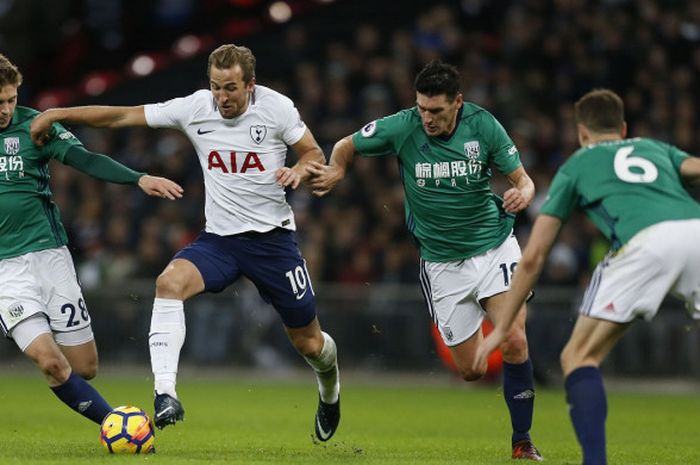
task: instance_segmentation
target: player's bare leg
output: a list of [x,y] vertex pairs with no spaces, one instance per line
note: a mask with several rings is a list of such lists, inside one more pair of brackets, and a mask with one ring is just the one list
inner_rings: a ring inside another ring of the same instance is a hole
[[621,324],[592,318],[585,316],[579,316],[568,342],[563,349],[560,358],[564,376],[569,376],[575,369],[587,366],[598,367],[629,327],[629,323]]
[[[511,415],[511,419],[513,426],[512,457],[541,461],[542,456],[529,438],[529,429],[531,424],[534,389],[516,392],[515,396],[520,403],[514,402],[515,413],[506,399]],[[473,368],[476,349],[483,340],[483,334],[480,326],[475,334],[465,341],[450,348],[451,353],[460,374],[465,381],[474,381],[482,378],[488,369],[487,363],[477,369]],[[524,330],[520,326],[520,322],[514,324],[513,329],[501,348],[504,355],[504,362],[513,364],[516,368],[525,366],[528,361],[526,343],[523,345]],[[527,436],[520,438],[516,436],[517,428],[522,428]],[[517,423],[513,417],[517,415],[523,420]],[[530,369],[530,382],[532,382],[532,373]],[[526,392],[528,394],[517,396],[522,392]],[[519,320],[522,316],[524,322],[524,314],[520,314]],[[506,390],[504,378],[504,396]],[[521,353],[524,346],[525,354]],[[513,363],[521,360],[520,364]],[[522,350],[514,350],[518,347]]]
[[198,269],[189,260],[175,259],[166,268],[156,280],[156,291],[149,334],[149,346],[154,382],[155,399],[154,404],[154,422],[157,427],[161,428],[184,419],[184,410],[177,397],[175,387],[180,353],[185,337],[184,300],[203,291],[205,287],[203,279]]
[[483,377],[487,370],[487,364],[485,363],[476,371],[473,366],[477,347],[483,342],[483,334],[480,326],[475,334],[466,340],[459,344],[449,347],[456,366],[462,378],[467,382],[479,380]]
[[315,429],[316,437],[323,442],[330,439],[337,429],[340,419],[340,406],[339,395],[340,387],[336,345],[332,338],[326,333],[322,331],[316,318],[308,325],[301,328],[285,328],[292,344],[311,366],[316,374],[319,390],[319,403],[315,419]]
[[[504,398],[509,410],[513,430],[511,441],[513,458],[540,461],[544,459],[534,445],[530,436],[534,407],[535,394],[533,368],[529,355],[527,339],[525,330],[526,306],[523,305],[514,323],[510,332],[500,347],[504,359],[503,374],[503,388]],[[485,299],[481,302],[492,321],[497,322],[507,293],[501,293]]]
[[[72,409],[99,425],[106,415],[111,411],[111,407],[95,389],[77,374],[72,372],[71,365],[59,348],[50,333],[43,333],[35,337],[24,350],[25,354],[37,365],[47,379],[49,386],[57,397]],[[12,333],[23,331],[15,329]]]
[[71,367],[73,372],[77,374],[86,380],[92,379],[96,376],[98,368],[98,354],[95,341],[92,340],[83,344],[72,346],[59,345],[58,346],[68,361]]
[[598,367],[629,326],[629,323],[620,324],[583,316],[579,316],[569,341],[561,353],[561,364],[566,380],[565,385],[571,420],[582,449],[584,465],[607,465],[605,425],[607,414],[607,399],[601,375]]
[[24,352],[37,366],[42,372],[47,380],[50,387],[59,386],[67,381],[72,371],[71,366],[66,358],[56,344],[51,334],[44,333],[37,336],[24,351]]

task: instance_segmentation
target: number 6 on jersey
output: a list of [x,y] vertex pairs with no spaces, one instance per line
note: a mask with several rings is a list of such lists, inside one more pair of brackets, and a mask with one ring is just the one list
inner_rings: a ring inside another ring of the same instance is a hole
[[[650,161],[644,158],[630,156],[634,149],[634,146],[625,146],[616,151],[614,162],[614,170],[617,177],[623,181],[630,183],[650,183],[655,181],[658,176],[658,171],[655,165]],[[632,172],[632,168],[638,169]]]

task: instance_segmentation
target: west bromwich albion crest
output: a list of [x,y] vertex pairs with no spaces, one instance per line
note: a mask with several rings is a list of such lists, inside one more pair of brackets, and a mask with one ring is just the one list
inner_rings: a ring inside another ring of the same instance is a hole
[[267,130],[265,125],[254,125],[250,127],[250,134],[252,139],[258,144],[262,142],[266,135]]
[[477,159],[480,154],[480,145],[478,140],[469,141],[464,143],[464,152],[468,159],[473,160]]
[[14,155],[18,153],[20,149],[20,142],[19,137],[8,137],[4,139],[4,147],[6,155]]

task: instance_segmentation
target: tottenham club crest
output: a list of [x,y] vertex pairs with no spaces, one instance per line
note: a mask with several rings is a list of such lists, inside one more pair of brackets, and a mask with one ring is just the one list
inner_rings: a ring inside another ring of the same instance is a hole
[[250,127],[250,134],[253,141],[259,144],[263,141],[266,135],[267,131],[266,126],[262,125],[254,125]]
[[480,153],[480,145],[478,140],[469,141],[464,143],[464,152],[469,160],[475,160],[479,157]]
[[4,147],[6,155],[14,155],[18,153],[20,149],[20,142],[19,137],[8,137],[4,139]]

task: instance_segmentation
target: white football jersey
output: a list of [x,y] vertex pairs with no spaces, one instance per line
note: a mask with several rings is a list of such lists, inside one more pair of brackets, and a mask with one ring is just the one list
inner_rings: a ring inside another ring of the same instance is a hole
[[206,231],[220,235],[230,235],[250,231],[265,232],[277,227],[295,230],[295,223],[292,210],[286,200],[284,188],[276,184],[275,171],[285,165],[287,147],[299,141],[305,133],[306,127],[291,99],[267,87],[255,85],[247,110],[237,118],[225,119],[220,115],[210,90],[200,90],[186,97],[176,98],[162,103],[145,105],[145,117],[149,127],[176,128],[185,133],[193,144],[199,159],[204,177],[206,200],[205,207]]

